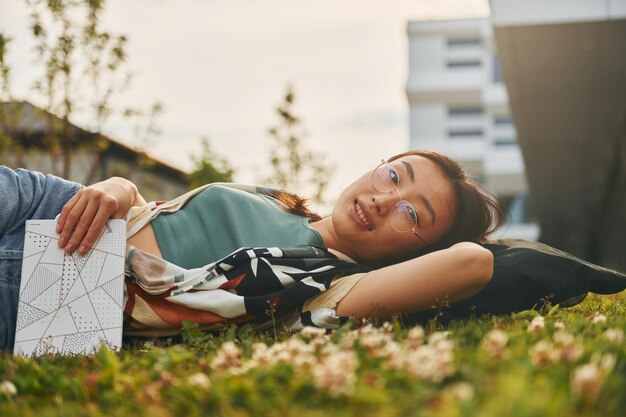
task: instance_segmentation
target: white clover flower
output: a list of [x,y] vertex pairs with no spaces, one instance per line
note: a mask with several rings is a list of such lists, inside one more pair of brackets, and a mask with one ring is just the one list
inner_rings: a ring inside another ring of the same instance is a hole
[[529,349],[529,353],[531,362],[534,366],[540,367],[545,366],[558,360],[559,356],[558,352],[555,350],[554,345],[550,342],[544,340],[537,342],[534,346]]
[[617,361],[615,355],[607,353],[601,356],[599,360],[592,358],[592,361],[595,360],[601,372],[606,375],[613,371]]
[[211,363],[211,368],[217,371],[228,370],[232,372],[237,372],[239,369],[242,352],[233,341],[228,341],[223,343]]
[[3,394],[7,396],[13,396],[17,394],[17,389],[13,382],[6,380],[1,383],[0,384],[0,394]]
[[474,389],[473,385],[468,382],[463,381],[451,385],[446,389],[446,394],[454,400],[461,401],[466,401],[471,400],[474,396]]
[[424,329],[420,326],[416,326],[409,330],[406,343],[408,348],[414,348],[418,347],[422,345],[425,334]]
[[305,326],[300,332],[303,336],[307,338],[312,339],[320,338],[326,335],[326,329],[316,327],[312,326]]
[[201,388],[208,388],[211,386],[211,382],[209,378],[206,374],[199,372],[198,372],[191,375],[187,377],[187,383],[191,386],[193,386]]
[[537,334],[542,332],[545,326],[545,320],[543,316],[536,316],[527,327],[527,331],[533,333]]
[[602,376],[598,367],[592,363],[579,366],[574,370],[571,379],[571,390],[573,394],[577,395],[581,394],[591,399],[595,399],[601,387],[602,381]]
[[593,314],[593,315],[589,317],[589,321],[590,320],[592,324],[601,324],[606,322],[607,318],[604,314],[596,313]]
[[576,342],[574,336],[570,333],[564,331],[558,331],[553,334],[553,339],[556,345],[555,350],[557,353],[557,359],[562,361],[569,362],[574,362],[582,355],[583,351],[583,347]]
[[393,324],[389,322],[384,322],[382,325],[381,330],[386,333],[393,333]]
[[622,344],[624,339],[624,332],[620,329],[614,328],[610,328],[612,329],[608,329],[603,333],[603,337],[610,342],[614,344]]
[[560,331],[565,330],[565,324],[560,321],[556,321],[553,326],[554,330],[556,331]]
[[506,346],[508,342],[508,337],[505,332],[497,329],[493,329],[484,336],[482,343],[482,348],[485,353],[490,357],[496,359],[500,359],[504,358],[508,356],[508,352],[506,350]]
[[356,354],[352,351],[339,351],[334,354],[326,357],[312,369],[312,373],[314,385],[317,389],[327,392],[331,396],[337,397],[342,396],[348,396],[353,393],[355,384],[357,379],[355,373],[359,363]]
[[416,378],[428,380],[438,383],[450,376],[455,372],[453,361],[453,344],[447,338],[447,332],[435,332],[429,339],[429,344],[416,347],[406,346],[398,352],[390,356],[386,364],[390,368],[405,372]]

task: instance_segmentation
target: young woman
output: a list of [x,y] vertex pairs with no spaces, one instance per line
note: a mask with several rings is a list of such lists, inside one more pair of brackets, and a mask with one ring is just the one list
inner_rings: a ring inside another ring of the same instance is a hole
[[[215,261],[241,247],[314,245],[339,252],[359,263],[378,267],[354,280],[333,303],[338,316],[387,318],[396,313],[420,311],[442,301],[453,302],[469,297],[479,291],[490,279],[493,265],[492,254],[475,243],[501,224],[501,211],[497,202],[480,191],[457,162],[441,154],[423,151],[410,151],[385,160],[348,186],[340,195],[331,216],[321,219],[306,209],[301,200],[287,193],[250,193],[226,187],[211,187],[197,193],[177,212],[156,217],[128,239],[129,245],[185,268],[195,268]],[[0,223],[0,262],[14,261],[12,267],[0,265],[0,301],[4,307],[2,332],[8,337],[13,332],[19,276],[18,260],[23,244],[24,223],[27,218],[53,218],[60,211],[57,226],[59,244],[67,252],[88,253],[109,218],[125,218],[132,208],[146,205],[136,186],[123,178],[113,178],[87,187],[24,170],[13,171],[3,167],[0,178],[2,189],[0,199],[4,222]]]

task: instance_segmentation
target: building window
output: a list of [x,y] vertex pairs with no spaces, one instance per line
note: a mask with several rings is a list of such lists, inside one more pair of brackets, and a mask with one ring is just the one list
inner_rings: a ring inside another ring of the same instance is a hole
[[483,137],[483,129],[455,129],[448,131],[448,137],[454,139],[475,139]]
[[480,60],[449,60],[447,63],[447,68],[452,69],[460,69],[479,68],[483,65],[482,64]]
[[506,126],[513,125],[513,121],[511,117],[512,116],[495,116],[493,120],[495,126]]
[[511,224],[520,224],[536,222],[537,219],[532,209],[532,202],[530,196],[524,192],[519,194],[506,196],[499,196],[498,199],[504,206],[507,218],[510,220]]
[[509,137],[507,138],[495,138],[494,141],[495,146],[500,147],[512,146],[517,145],[517,141],[515,137]]
[[469,106],[465,107],[452,107],[448,108],[448,117],[465,117],[469,116],[473,117],[478,116],[483,116],[483,111],[482,107],[476,106]]
[[454,39],[447,39],[447,46],[450,48],[477,47],[481,45],[481,40],[478,38],[458,38]]
[[502,70],[498,56],[494,55],[493,58],[493,82],[496,83],[504,83],[504,80]]

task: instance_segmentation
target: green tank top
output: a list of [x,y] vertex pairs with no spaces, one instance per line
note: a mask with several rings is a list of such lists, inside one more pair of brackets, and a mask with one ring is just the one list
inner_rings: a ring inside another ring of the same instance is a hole
[[166,260],[186,269],[200,267],[219,259],[242,247],[257,247],[311,245],[325,247],[321,235],[308,225],[308,218],[286,212],[277,200],[271,197],[215,184],[196,195],[181,209],[173,213],[162,213],[151,222],[161,253]]

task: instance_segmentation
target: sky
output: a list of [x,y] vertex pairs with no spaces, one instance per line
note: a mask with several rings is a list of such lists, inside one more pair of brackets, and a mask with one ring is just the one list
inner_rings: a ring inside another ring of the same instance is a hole
[[[156,122],[163,132],[148,149],[150,154],[180,169],[189,170],[192,166],[190,155],[200,153],[200,138],[207,137],[214,151],[229,161],[235,170],[235,181],[254,184],[269,174],[268,157],[272,142],[266,130],[278,121],[273,110],[281,102],[288,85],[292,85],[296,99],[294,113],[302,119],[307,147],[323,155],[336,168],[326,196],[331,200],[350,182],[385,158],[409,148],[408,105],[405,88],[408,72],[408,49],[407,22],[420,19],[443,19],[485,16],[489,13],[488,0],[116,0],[108,0],[102,22],[107,31],[128,35],[128,63],[134,74],[133,83],[119,100],[124,106],[149,107],[155,100],[163,103],[165,111]],[[25,0],[0,0],[0,31],[13,39],[9,46],[8,61],[12,69],[12,90],[14,98],[36,102],[31,89],[34,74],[32,40],[27,30],[29,21]],[[139,144],[129,123],[113,117],[102,131],[130,145]]]

